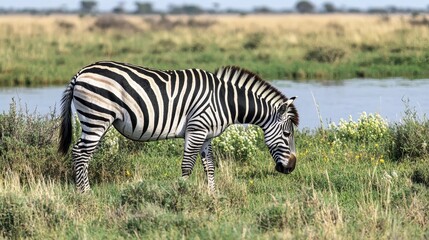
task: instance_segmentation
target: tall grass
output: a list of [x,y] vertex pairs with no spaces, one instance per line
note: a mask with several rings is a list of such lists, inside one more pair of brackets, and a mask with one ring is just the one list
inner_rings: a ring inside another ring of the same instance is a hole
[[[74,188],[70,155],[62,159],[56,152],[58,119],[53,115],[41,116],[29,113],[12,104],[8,113],[0,114],[0,161],[1,165],[0,186],[0,233],[3,238],[188,238],[221,239],[289,238],[354,239],[364,237],[370,239],[423,239],[429,235],[429,155],[425,150],[415,154],[427,138],[412,131],[428,132],[427,119],[418,117],[409,107],[402,122],[388,124],[377,115],[364,114],[357,120],[344,120],[325,129],[306,130],[298,131],[295,138],[298,152],[297,169],[290,176],[274,172],[274,164],[263,142],[263,136],[259,129],[252,127],[243,128],[239,127],[227,130],[213,146],[216,168],[217,193],[213,196],[209,194],[201,163],[197,163],[191,178],[186,181],[179,179],[183,141],[173,140],[144,143],[137,143],[124,139],[114,129],[110,130],[90,164],[90,173],[93,189],[89,194],[78,194]],[[402,142],[397,143],[398,136],[406,136]],[[253,154],[247,155],[241,149],[247,149]]]
[[427,26],[411,24],[409,16],[402,15],[392,16],[386,21],[375,15],[314,15],[198,16],[194,17],[178,16],[143,18],[136,16],[108,16],[80,17],[71,15],[33,16],[0,16],[0,84],[4,86],[17,85],[41,85],[64,84],[83,66],[99,60],[117,60],[162,69],[174,69],[195,67],[212,71],[222,65],[239,65],[250,69],[269,79],[338,79],[358,77],[396,77],[421,78],[429,76],[427,68],[429,32]]

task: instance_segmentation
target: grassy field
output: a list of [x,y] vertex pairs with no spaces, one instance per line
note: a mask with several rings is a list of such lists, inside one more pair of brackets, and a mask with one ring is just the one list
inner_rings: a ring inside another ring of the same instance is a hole
[[[324,128],[299,130],[296,137],[298,163],[296,170],[290,175],[279,174],[274,169],[274,164],[264,144],[261,131],[256,128],[231,128],[213,143],[216,163],[217,192],[213,197],[208,193],[201,162],[197,162],[194,172],[188,181],[180,180],[183,139],[144,143],[137,143],[124,139],[115,130],[109,131],[90,164],[90,179],[93,191],[87,194],[78,194],[74,189],[71,158],[56,154],[59,121],[55,113],[42,116],[27,113],[12,103],[9,111],[0,115],[0,238],[77,239],[122,239],[126,238],[157,239],[161,238],[244,239],[429,239],[429,121],[407,106],[401,122],[387,124],[379,115],[363,114],[359,119],[342,121]],[[155,68],[172,69],[196,67],[212,70],[222,65],[235,64],[249,69],[268,79],[335,79],[359,77],[396,77],[421,78],[429,76],[429,28],[418,19],[408,16],[336,15],[274,15],[171,17],[164,18],[131,16],[102,18],[89,16],[0,16],[0,86],[65,84],[84,65],[104,59],[128,62]],[[75,123],[75,139],[80,131]]]
[[40,16],[12,15],[0,16],[0,86],[25,85],[29,86],[42,85],[65,84],[81,67],[99,60],[117,60],[161,69],[198,68],[213,70],[219,66],[232,64],[242,66],[260,74],[267,79],[339,79],[359,77],[383,78],[388,77],[427,78],[429,74],[427,66],[429,62],[429,29],[422,16],[416,18],[406,15],[379,16],[375,15],[258,15],[236,16],[196,16],[191,18],[184,16],[151,17],[131,16],[88,16],[62,15]]
[[[12,104],[9,112],[0,115],[0,238],[115,239],[130,238],[153,239],[165,238],[174,239],[193,238],[208,239],[427,239],[429,235],[429,122],[426,118],[420,117],[409,107],[402,122],[388,124],[378,115],[363,115],[357,120],[342,121],[325,129],[302,130],[295,136],[298,153],[297,168],[291,175],[275,173],[273,162],[264,144],[261,131],[256,128],[231,128],[213,143],[217,168],[216,177],[218,192],[213,196],[208,194],[201,163],[197,162],[194,172],[188,181],[179,180],[183,140],[175,140],[141,143],[126,140],[115,131],[109,131],[90,165],[90,177],[93,191],[87,194],[79,194],[74,190],[70,156],[63,158],[56,153],[58,121],[55,115],[39,116],[26,113]],[[75,139],[78,133],[76,124]]]

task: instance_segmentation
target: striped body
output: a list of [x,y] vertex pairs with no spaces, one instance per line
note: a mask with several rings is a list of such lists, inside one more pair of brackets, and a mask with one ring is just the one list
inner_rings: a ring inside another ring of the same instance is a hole
[[221,82],[212,73],[197,69],[170,71],[158,71],[117,63],[107,62],[91,65],[82,69],[75,81],[74,94],[74,103],[78,111],[81,121],[91,123],[92,116],[85,117],[85,111],[93,112],[94,108],[90,105],[95,101],[100,109],[96,114],[112,122],[116,129],[130,139],[144,141],[180,137],[184,137],[185,127],[189,124],[189,120],[198,121],[203,121],[207,124],[212,126],[213,130],[210,136],[216,136],[224,130],[226,120],[213,113],[223,110],[225,106],[216,99],[223,98],[213,86],[222,86]]
[[[82,136],[73,149],[73,156],[78,188],[83,191],[89,189],[87,174],[88,161],[103,135],[112,124],[123,135],[133,140],[148,141],[171,138],[185,138],[185,148],[181,174],[186,178],[191,173],[198,153],[202,156],[204,167],[208,175],[210,188],[214,190],[214,166],[211,156],[211,138],[218,136],[230,125],[236,123],[247,123],[259,125],[267,132],[272,132],[266,138],[267,145],[277,146],[278,132],[287,125],[273,124],[282,121],[278,111],[289,100],[274,88],[254,74],[236,67],[228,67],[217,70],[215,74],[199,69],[175,70],[169,71],[155,70],[117,62],[98,62],[82,69],[75,75],[64,94],[62,102],[62,122],[60,151],[65,153],[70,145],[69,132],[71,127],[70,106],[73,101],[82,127]],[[298,117],[295,108],[290,104],[293,100],[289,102],[289,108],[285,108],[285,118],[289,119],[288,130],[293,132],[292,121],[297,125]],[[283,155],[291,155],[292,151],[285,148]],[[270,148],[274,157],[278,152]]]

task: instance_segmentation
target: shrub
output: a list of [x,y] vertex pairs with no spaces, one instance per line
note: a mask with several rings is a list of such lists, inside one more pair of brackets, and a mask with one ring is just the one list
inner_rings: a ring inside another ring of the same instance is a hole
[[248,34],[244,43],[243,44],[243,48],[249,50],[257,49],[260,45],[264,37],[264,34],[262,33],[257,32],[257,33]]
[[408,106],[408,102],[405,102],[406,106],[405,115],[399,123],[395,123],[393,127],[394,141],[393,151],[394,153],[395,159],[408,158],[422,157],[429,154],[429,147],[427,146],[429,142],[429,122],[425,115],[421,118],[418,116],[416,111]]
[[212,20],[204,20],[200,19],[190,18],[186,21],[180,20],[182,19],[176,20],[172,20],[164,15],[161,15],[161,18],[158,20],[155,19],[150,17],[142,19],[150,26],[151,30],[171,30],[175,28],[181,27],[192,28],[196,29],[199,28],[205,29],[208,28],[217,23],[216,21]]
[[389,130],[387,121],[378,114],[368,114],[364,111],[356,122],[350,117],[348,121],[341,119],[338,124],[332,123],[329,125],[329,129],[333,131],[335,140],[340,141],[347,141],[370,142],[378,142],[384,140],[388,136]]
[[28,219],[30,215],[26,206],[23,200],[14,196],[3,196],[3,194],[0,198],[0,227],[1,237],[6,239],[11,238],[27,238],[33,236],[35,230],[33,226],[30,224]]
[[[11,239],[34,238],[39,238],[48,229],[58,229],[62,227],[71,220],[70,216],[64,208],[62,199],[56,198],[52,195],[48,195],[44,192],[45,188],[37,190],[43,190],[39,193],[35,192],[38,191],[31,188],[36,186],[29,187],[23,184],[20,189],[15,185],[7,185],[15,189],[6,189],[0,192],[0,238]],[[29,192],[37,193],[33,195]],[[31,190],[27,192],[28,189],[32,189]]]
[[205,50],[206,46],[202,43],[196,42],[194,42],[190,44],[186,44],[181,47],[181,50],[185,52],[201,52]]
[[305,79],[307,76],[307,72],[304,70],[300,68],[298,69],[292,73],[292,77],[295,79]]
[[380,46],[373,44],[366,43],[362,43],[360,46],[360,50],[364,52],[373,52],[379,49],[380,47]]
[[0,114],[0,169],[3,174],[10,172],[18,172],[23,178],[29,175],[41,175],[48,176],[54,179],[59,179],[66,178],[69,173],[69,163],[66,159],[58,158],[56,153],[57,137],[59,122],[55,116],[55,112],[45,116],[30,113],[17,106],[17,102],[13,99],[8,113]]
[[93,27],[103,30],[114,29],[124,31],[130,31],[134,32],[135,31],[139,31],[139,28],[138,28],[134,25],[122,17],[113,15],[102,15],[104,16],[99,16],[94,23]]
[[312,61],[316,61],[324,63],[332,63],[342,59],[345,55],[346,54],[345,50],[344,50],[340,48],[330,47],[318,47],[308,51],[305,56],[305,60]]
[[212,143],[215,154],[224,157],[231,158],[235,160],[244,162],[250,159],[255,158],[258,151],[261,147],[261,142],[264,142],[264,138],[262,130],[255,126],[232,125],[227,130],[218,137],[213,139]]
[[428,164],[424,162],[425,163],[419,164],[417,164],[417,166],[415,170],[414,169],[411,175],[411,181],[414,183],[421,184],[429,188],[429,168]]
[[11,139],[17,142],[22,142],[31,146],[35,146],[40,147],[45,146],[55,141],[55,135],[53,132],[57,127],[57,123],[55,120],[55,111],[48,116],[42,116],[35,114],[30,114],[28,111],[18,107],[16,102],[13,98],[8,113],[0,115],[0,135],[2,142]]
[[61,29],[63,29],[68,32],[74,29],[75,28],[75,24],[72,23],[64,20],[58,20],[56,23],[57,26]]

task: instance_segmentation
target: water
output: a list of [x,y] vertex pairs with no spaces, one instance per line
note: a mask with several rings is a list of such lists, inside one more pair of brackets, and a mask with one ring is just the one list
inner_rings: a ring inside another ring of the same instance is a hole
[[[331,122],[338,122],[341,118],[348,119],[351,115],[355,121],[362,112],[373,113],[378,113],[389,121],[394,122],[398,121],[402,118],[405,107],[404,100],[409,100],[409,105],[415,108],[419,115],[429,114],[429,79],[423,80],[407,80],[406,79],[385,79],[381,80],[371,79],[356,79],[340,81],[310,82],[299,82],[283,80],[279,81],[275,81],[272,83],[289,97],[298,96],[295,104],[300,115],[300,129],[305,128],[314,128],[320,126],[321,119],[325,126]],[[12,98],[20,102],[21,107],[25,108],[31,113],[36,112],[42,114],[46,114],[55,109],[58,114],[59,106],[62,93],[66,87],[45,87],[43,88],[0,88],[0,112],[7,112]]]
[[13,98],[18,105],[18,109],[20,107],[24,110],[28,110],[29,113],[45,114],[50,113],[54,110],[59,114],[59,109],[62,93],[65,89],[65,87],[54,87],[32,88],[25,88],[21,87],[17,88],[0,88],[0,113],[8,112]]
[[399,122],[403,116],[406,104],[403,101],[408,101],[409,106],[414,107],[419,115],[429,114],[429,79],[415,80],[407,80],[406,79],[385,79],[381,80],[373,79],[355,79],[340,81],[328,81],[323,83],[317,82],[309,82],[305,83],[286,81],[275,81],[273,84],[289,97],[298,96],[295,104],[300,115],[300,128],[313,128],[321,125],[322,120],[324,127],[331,122],[337,123],[341,119],[348,120],[350,116],[356,121],[362,112],[371,113],[378,113],[390,122]]

